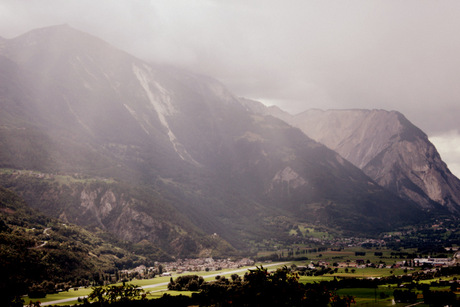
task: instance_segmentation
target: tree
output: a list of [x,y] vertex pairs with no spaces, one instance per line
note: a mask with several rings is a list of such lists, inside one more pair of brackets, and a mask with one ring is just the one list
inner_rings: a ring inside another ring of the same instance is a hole
[[[196,275],[183,275],[185,276],[180,276],[175,279],[177,280],[173,280],[172,276],[168,285],[168,289],[170,290],[183,291],[198,291],[200,287],[203,283],[204,281],[203,277]],[[216,280],[218,276],[216,276]]]
[[273,272],[268,272],[264,267],[258,267],[254,270],[250,270],[245,275],[243,280],[240,278],[232,278],[232,280],[221,278],[212,282],[206,283],[202,286],[202,292],[193,296],[203,305],[230,306],[327,306],[332,296],[329,290],[324,285],[314,284],[305,285],[299,282],[299,276],[286,267],[277,270]]
[[109,303],[109,304],[117,302],[126,302],[131,301],[137,299],[145,298],[144,290],[135,285],[128,284],[118,286],[114,285],[97,287],[93,287],[91,292],[88,296],[87,300],[102,304]]
[[243,279],[236,274],[233,274],[230,279],[223,276],[217,276],[215,280],[206,283],[201,277],[191,275],[187,276],[181,276],[174,280],[172,279],[168,287],[169,289],[188,290],[194,290],[198,283],[199,287],[199,292],[195,292],[185,306],[191,305],[210,306],[314,306],[322,307],[329,306],[337,307],[342,306],[349,306],[354,301],[353,297],[349,296],[340,297],[332,292],[329,288],[329,283],[323,282],[316,284],[303,284],[299,282],[299,275],[293,272],[287,267],[271,272],[261,266],[249,271],[245,274]]
[[415,292],[399,290],[395,290],[393,293],[394,298],[395,302],[408,303],[412,303],[416,302],[417,296]]

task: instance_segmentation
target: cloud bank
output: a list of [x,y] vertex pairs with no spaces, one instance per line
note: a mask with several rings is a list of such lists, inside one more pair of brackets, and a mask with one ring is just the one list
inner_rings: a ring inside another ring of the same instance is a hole
[[0,35],[7,38],[14,37],[34,28],[65,23],[100,37],[122,49],[149,61],[178,66],[219,79],[237,95],[259,100],[267,104],[276,104],[293,114],[311,108],[357,108],[397,110],[431,136],[449,135],[447,131],[459,131],[458,116],[460,112],[460,36],[457,32],[460,28],[460,1],[393,0],[319,1],[294,0],[287,2],[267,0],[242,1],[194,0],[97,0],[3,0],[0,4]]

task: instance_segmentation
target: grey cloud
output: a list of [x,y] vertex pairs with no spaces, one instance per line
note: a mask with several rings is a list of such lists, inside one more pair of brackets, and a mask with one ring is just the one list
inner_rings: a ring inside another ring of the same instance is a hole
[[460,53],[459,19],[460,1],[439,2],[418,0],[398,1],[290,1],[289,5],[280,1],[265,1],[159,0],[155,1],[23,0],[3,0],[0,4],[0,36],[13,37],[33,28],[64,23],[103,38],[118,47],[150,61],[176,65],[201,73],[213,76],[225,83],[236,95],[259,99],[267,103],[276,103],[293,113],[309,108],[374,108],[399,110],[430,135],[459,128],[455,118],[459,113]]

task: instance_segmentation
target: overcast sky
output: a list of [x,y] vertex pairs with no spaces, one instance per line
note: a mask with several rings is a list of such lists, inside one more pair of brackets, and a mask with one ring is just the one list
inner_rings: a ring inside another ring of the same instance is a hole
[[388,0],[377,1],[371,0],[356,1],[302,0],[278,1],[258,0],[19,0],[0,0],[0,37],[12,38],[34,28],[66,23],[76,28],[93,34],[145,60],[178,66],[219,79],[236,95],[259,100],[267,104],[275,104],[292,113],[297,113],[310,108],[330,109],[357,108],[397,110],[428,134],[453,172],[460,175],[460,13],[460,1]]

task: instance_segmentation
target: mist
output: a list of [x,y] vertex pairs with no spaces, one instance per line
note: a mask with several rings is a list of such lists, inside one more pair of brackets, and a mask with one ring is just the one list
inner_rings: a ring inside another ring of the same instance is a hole
[[460,112],[460,59],[460,38],[458,34],[460,5],[459,1],[320,1],[290,1],[289,5],[276,1],[235,1],[227,2],[206,0],[190,1],[111,1],[5,0],[0,3],[0,35],[5,38],[11,38],[35,28],[64,23],[102,38],[119,48],[151,62],[177,66],[198,73],[212,76],[224,83],[235,95],[258,100],[268,105],[274,104],[293,114],[310,108],[331,109],[344,109],[357,108],[397,110],[428,134],[454,172],[460,174],[458,153],[452,150],[458,142],[459,129],[457,116]]

